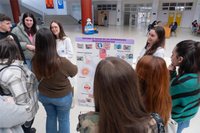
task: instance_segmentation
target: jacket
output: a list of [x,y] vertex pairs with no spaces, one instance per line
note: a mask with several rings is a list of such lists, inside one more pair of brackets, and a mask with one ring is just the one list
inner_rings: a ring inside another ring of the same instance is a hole
[[[12,31],[12,33],[14,33],[18,38],[22,49],[24,53],[26,59],[32,59],[33,55],[34,57],[35,52],[32,50],[27,49],[26,46],[27,44],[31,44],[34,45],[35,47],[35,41],[36,33],[33,37],[33,44],[32,43],[29,36],[25,31],[25,29],[21,21]],[[37,31],[39,29],[38,25],[37,27]]]
[[25,122],[27,118],[27,115],[25,107],[10,103],[6,101],[6,97],[4,96],[0,96],[0,133],[10,133],[11,130],[12,132],[13,133],[24,133],[21,127]]
[[[15,102],[17,105],[21,105],[25,107],[27,112],[27,121],[31,121],[35,116],[37,112],[39,107],[38,102],[38,92],[37,88],[35,75],[23,64],[23,61],[17,60],[10,65],[17,65],[15,66],[10,66],[2,70],[0,74],[0,84],[4,93],[14,98]],[[8,65],[0,65],[0,69],[6,66]],[[2,62],[4,63],[6,60],[6,59]]]

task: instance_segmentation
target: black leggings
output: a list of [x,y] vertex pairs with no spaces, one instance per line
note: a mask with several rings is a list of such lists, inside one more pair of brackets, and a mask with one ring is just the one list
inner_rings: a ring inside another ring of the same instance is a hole
[[22,125],[22,127],[24,131],[24,133],[31,133],[31,127],[33,123],[34,119],[34,117],[31,121],[25,122],[26,123]]

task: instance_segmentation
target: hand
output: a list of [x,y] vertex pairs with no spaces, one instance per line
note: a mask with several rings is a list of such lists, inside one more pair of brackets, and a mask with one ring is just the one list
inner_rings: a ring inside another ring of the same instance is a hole
[[12,39],[13,40],[14,40],[13,36],[9,35],[7,37]]
[[173,73],[176,69],[175,65],[174,67],[173,64],[171,64],[168,66],[168,71],[169,69],[170,73]]
[[26,45],[26,48],[30,50],[34,50],[35,52],[35,46],[31,45],[27,44],[29,45]]
[[7,97],[6,100],[11,103],[15,104],[15,102],[13,98],[11,97]]

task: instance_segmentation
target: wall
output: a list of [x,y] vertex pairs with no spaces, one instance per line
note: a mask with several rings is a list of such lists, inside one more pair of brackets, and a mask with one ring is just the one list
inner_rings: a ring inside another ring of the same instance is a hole
[[[197,0],[176,0],[176,3],[181,2],[193,2],[193,6],[191,11],[184,11],[181,13],[183,13],[180,27],[187,27],[187,28],[191,27],[191,24],[194,19],[194,14],[195,16],[195,17],[198,21],[198,17],[200,12],[200,8],[199,5],[197,11],[196,8]],[[158,11],[157,21],[167,22],[168,20],[168,16],[169,12],[179,12],[181,11],[163,11],[162,8],[162,3],[167,3],[174,2],[174,0],[160,0]],[[166,15],[163,14],[166,13]],[[196,14],[195,12],[196,10]]]
[[79,11],[73,11],[73,5],[80,5],[81,7],[80,1],[76,2],[67,2],[67,11],[68,15],[70,15],[77,20],[81,19],[81,10]]
[[8,15],[11,19],[11,23],[14,23],[12,12],[10,4],[0,4],[0,9],[1,13]]
[[[108,20],[109,18],[109,23],[107,24],[112,25],[117,25],[117,10],[111,11],[113,10],[109,10],[109,16]],[[106,4],[104,0],[104,2],[98,1],[94,2],[91,3],[94,5],[95,10],[97,10],[97,5],[102,4],[100,5],[105,4],[107,5],[108,4],[117,4],[117,2],[116,1],[112,2],[114,1],[110,2],[112,1],[107,1]]]

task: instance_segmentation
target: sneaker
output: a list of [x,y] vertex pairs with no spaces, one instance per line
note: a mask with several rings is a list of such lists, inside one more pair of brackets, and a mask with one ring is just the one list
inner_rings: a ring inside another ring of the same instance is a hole
[[71,109],[75,107],[75,101],[73,96],[72,98],[72,102]]
[[35,128],[31,128],[31,132],[29,133],[36,133],[36,129]]

